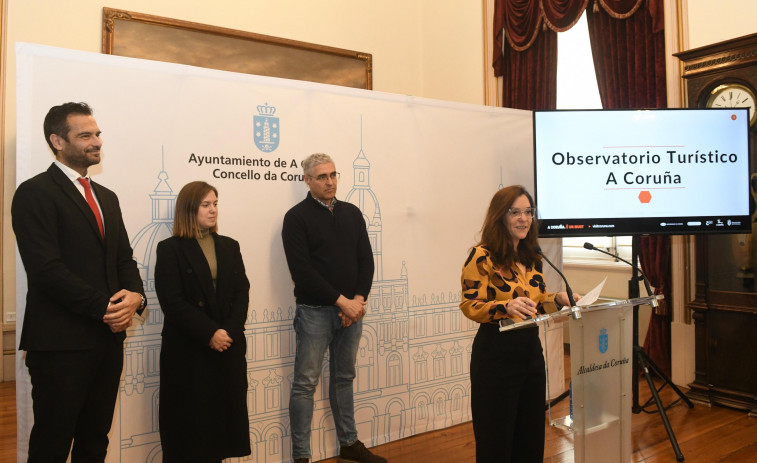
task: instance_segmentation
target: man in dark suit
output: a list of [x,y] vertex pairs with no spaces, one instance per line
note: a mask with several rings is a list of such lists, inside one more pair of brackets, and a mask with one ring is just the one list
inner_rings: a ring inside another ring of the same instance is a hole
[[11,207],[13,229],[27,276],[28,289],[19,349],[26,351],[26,362],[31,378],[34,422],[29,441],[29,462],[65,462],[70,450],[72,463],[104,461],[123,363],[123,342],[134,313],[144,310],[145,300],[141,277],[133,257],[117,197],[113,192],[89,180],[87,176],[87,167],[100,163],[101,147],[100,131],[89,106],[84,103],[67,103],[50,109],[44,121],[44,134],[56,160],[46,171],[22,183],[15,193]]

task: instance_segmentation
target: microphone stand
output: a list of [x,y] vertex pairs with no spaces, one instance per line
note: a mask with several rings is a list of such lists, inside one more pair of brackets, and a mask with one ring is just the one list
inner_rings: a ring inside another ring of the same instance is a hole
[[[612,257],[629,265],[633,268],[632,281],[628,282],[635,284],[633,288],[629,286],[629,298],[633,292],[638,297],[640,296],[638,290],[638,274],[640,274],[646,290],[647,295],[651,297],[654,296],[648,279],[638,265],[638,255],[633,241],[634,237],[632,237],[632,259],[635,263],[630,262],[617,255],[596,247],[588,242],[584,242],[584,248],[597,251]],[[658,305],[657,300],[653,299],[650,304],[655,309]]]
[[[565,283],[567,296],[569,301],[571,310],[575,310],[576,304],[573,296],[573,292],[569,285],[567,279],[561,271],[548,259],[539,246],[534,249],[548,264],[551,267],[555,270]],[[569,396],[571,390],[566,390],[550,401],[546,407],[547,411]],[[547,338],[546,325],[545,327],[545,343]],[[581,312],[573,312],[579,314]]]
[[[680,398],[669,405],[669,407],[682,400],[692,409],[694,405],[690,400],[651,359],[639,343],[639,305],[633,305],[633,319],[632,340],[634,352],[632,370],[632,394],[633,398],[632,413],[638,414],[642,412],[649,413],[645,408],[654,400],[678,462],[684,461],[684,457],[679,446],[677,439],[667,416],[666,410],[659,396],[659,391],[663,389],[665,385],[670,385]],[[639,298],[639,273],[645,284],[645,288],[649,296],[653,295],[647,278],[640,270],[638,264],[638,249],[639,237],[635,235],[632,239],[632,263],[610,253],[599,249],[588,243],[583,244],[585,248],[598,251],[614,257],[632,266],[632,277],[629,281],[629,299],[633,300]],[[639,403],[639,366],[650,388],[652,396],[643,407]],[[650,368],[663,382],[659,389],[655,385],[650,372]],[[655,300],[651,307],[658,306]]]
[[566,286],[566,291],[569,303],[572,310],[576,305],[573,295],[572,289],[570,287],[566,277],[564,275],[546,256],[543,252],[541,248],[537,246],[535,250],[558,274],[563,280]]

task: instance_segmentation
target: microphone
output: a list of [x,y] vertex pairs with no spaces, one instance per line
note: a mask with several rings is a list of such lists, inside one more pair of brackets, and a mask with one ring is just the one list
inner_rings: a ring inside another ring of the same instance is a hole
[[556,271],[560,276],[563,280],[566,286],[566,290],[568,299],[571,307],[576,307],[576,303],[573,297],[573,292],[569,285],[568,281],[564,275],[544,254],[539,246],[535,246],[535,251]]
[[[624,259],[616,255],[596,247],[592,244],[586,241],[583,246],[585,249],[597,251],[610,256],[629,265],[638,271],[640,274],[644,283],[646,291],[649,297],[653,297],[654,296],[648,279],[644,273],[639,267]],[[657,299],[654,297],[651,303],[652,307],[658,307]]]

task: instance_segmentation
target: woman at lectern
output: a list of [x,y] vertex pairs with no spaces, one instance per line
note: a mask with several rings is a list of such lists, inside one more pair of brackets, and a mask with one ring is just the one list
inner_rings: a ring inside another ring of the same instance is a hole
[[225,458],[245,456],[251,454],[247,405],[247,378],[245,324],[248,308],[250,287],[237,241],[217,234],[218,201],[216,188],[198,180],[184,186],[177,197],[172,237],[158,243],[155,270],[156,291],[164,317],[160,363],[159,425],[164,463],[176,462],[219,463]]
[[536,210],[532,197],[521,185],[500,189],[492,199],[481,230],[481,241],[472,249],[463,266],[461,279],[462,293],[460,308],[466,317],[481,324],[473,342],[470,370],[472,411],[477,463],[526,463],[543,461],[545,430],[544,411],[546,391],[545,366],[537,327],[499,332],[500,322],[510,324],[530,318],[537,314],[555,311],[554,304],[569,305],[567,293],[547,293],[542,272],[542,260],[538,252]]

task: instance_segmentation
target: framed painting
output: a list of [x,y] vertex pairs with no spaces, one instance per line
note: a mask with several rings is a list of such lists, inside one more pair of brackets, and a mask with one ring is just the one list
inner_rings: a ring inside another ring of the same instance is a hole
[[228,71],[338,85],[357,88],[372,89],[372,58],[371,54],[208,25],[104,7],[102,29],[102,53],[190,65]]

